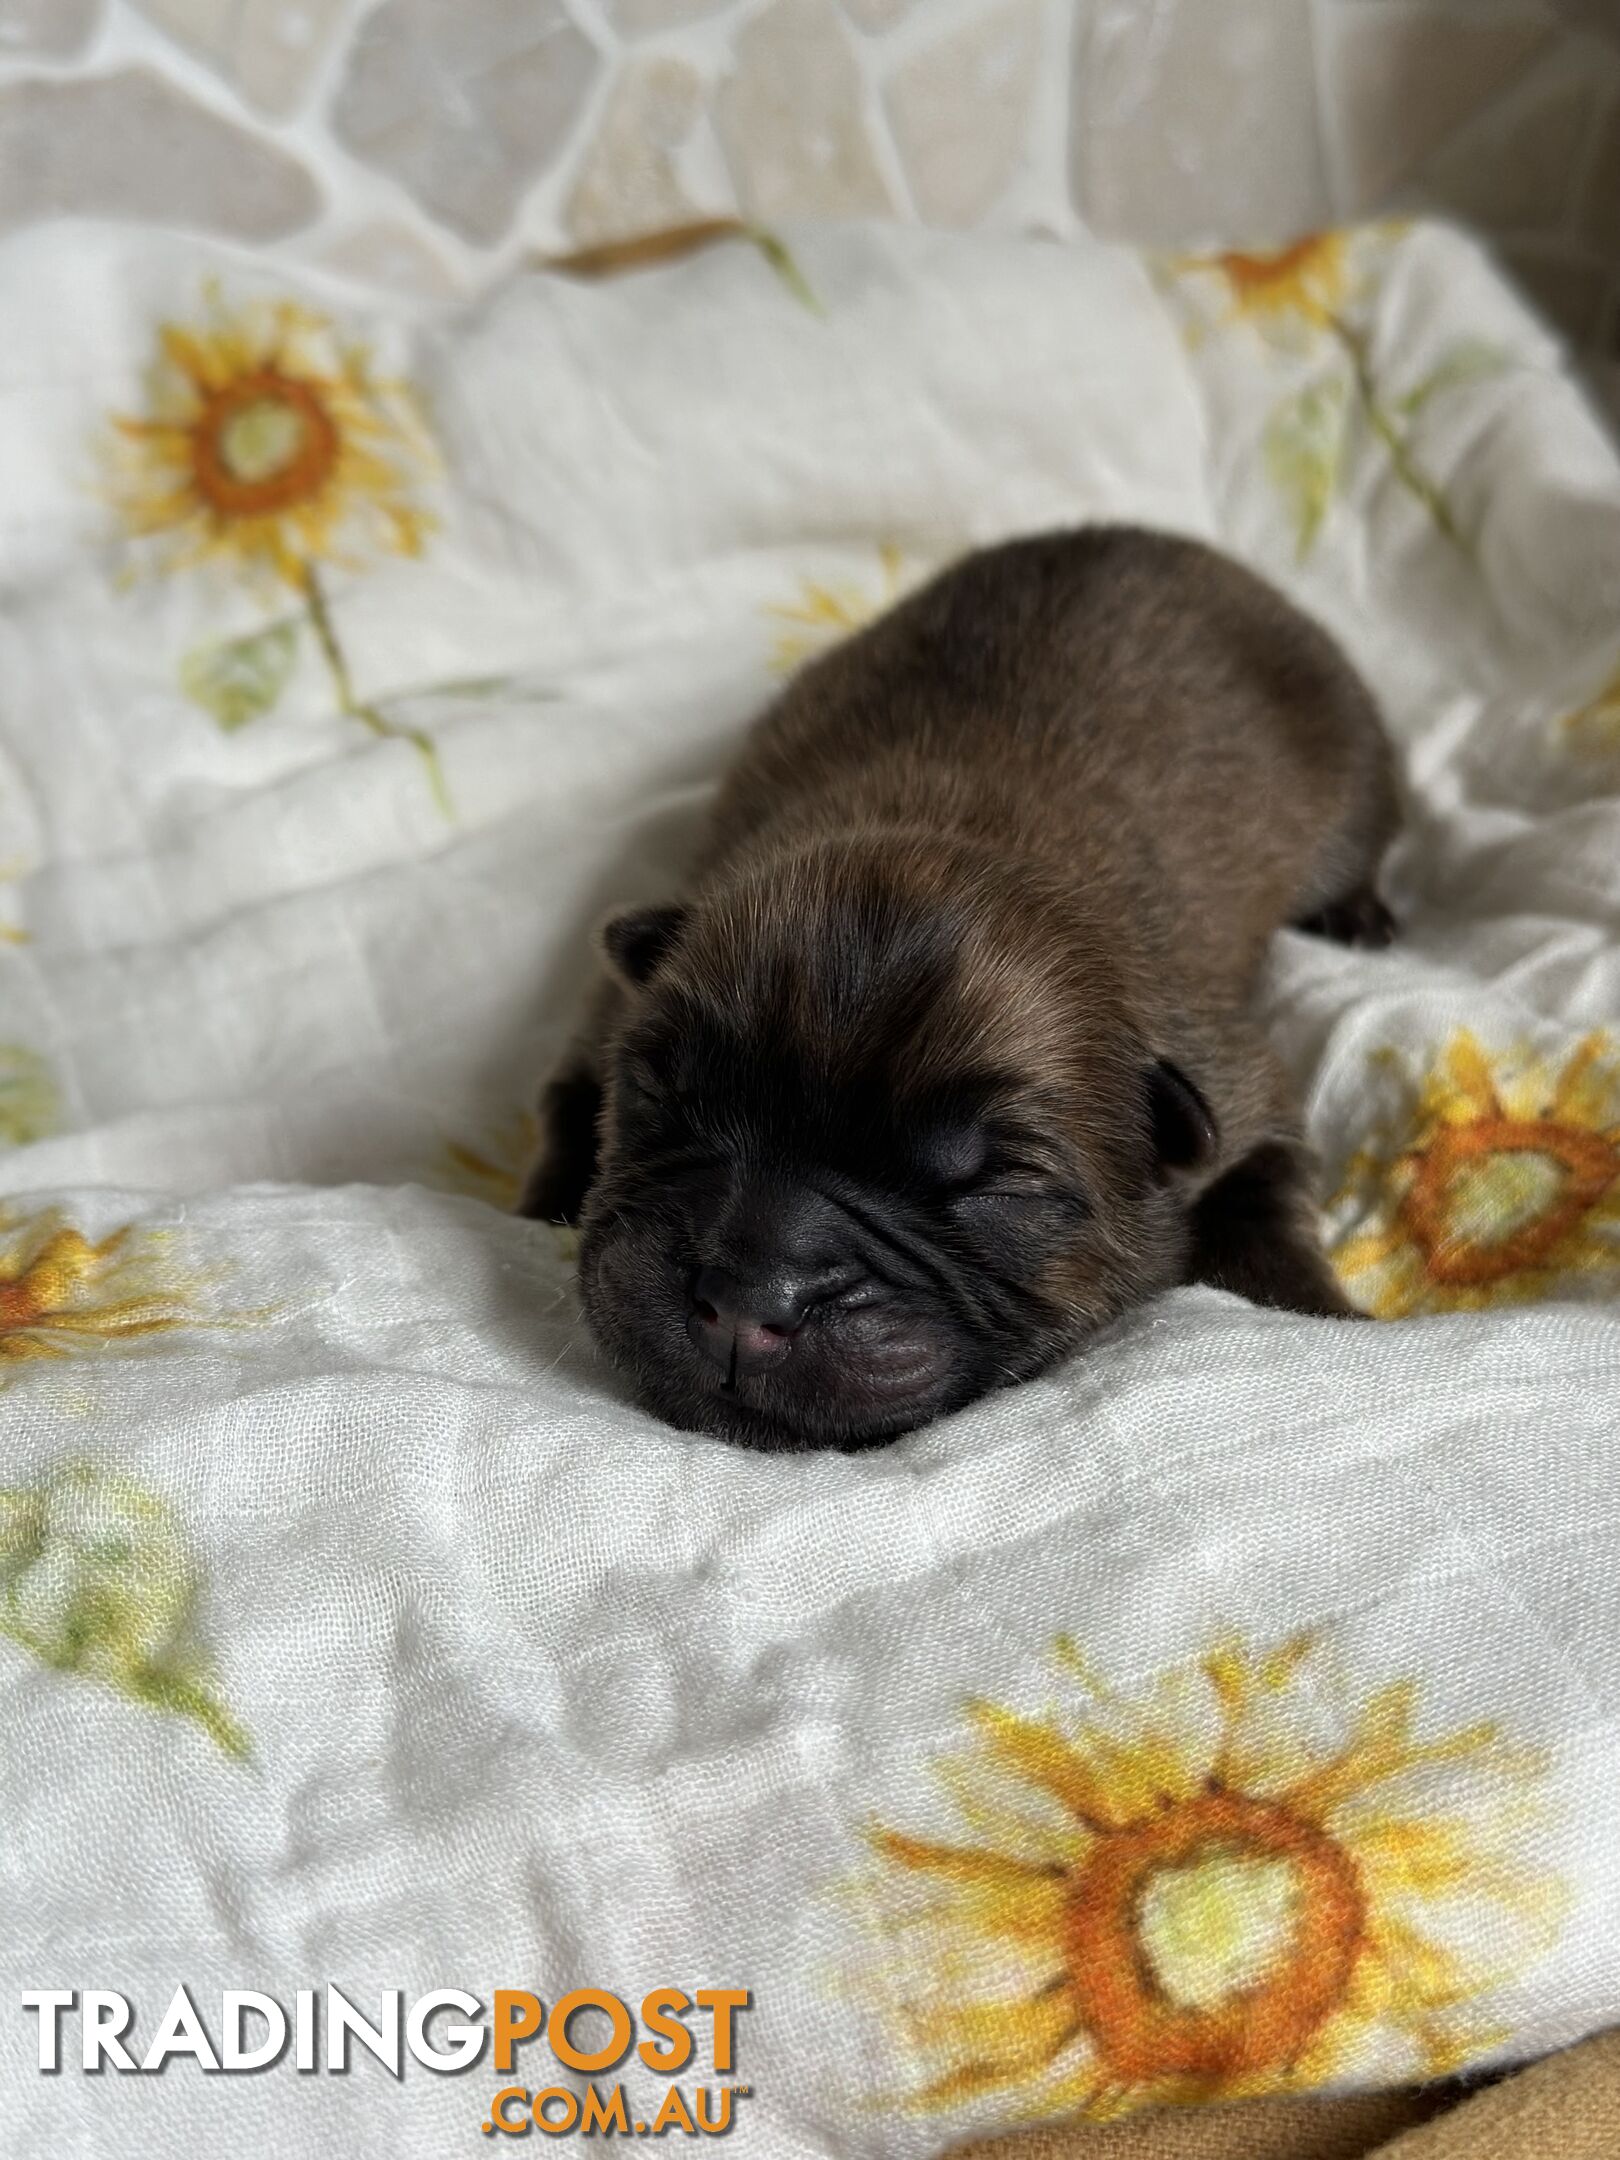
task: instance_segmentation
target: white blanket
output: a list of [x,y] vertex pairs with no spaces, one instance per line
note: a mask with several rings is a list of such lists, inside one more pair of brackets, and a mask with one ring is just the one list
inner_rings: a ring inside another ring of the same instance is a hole
[[[465,316],[428,319],[164,240],[58,228],[0,252],[0,1537],[0,2111],[7,2154],[450,2155],[551,2086],[550,2122],[622,2084],[630,2124],[739,2086],[730,2149],[742,2156],[929,2155],[966,2130],[1046,2112],[1406,2078],[1544,2051],[1620,2015],[1620,1506],[1620,468],[1552,346],[1469,243],[1424,226],[1327,237],[1281,257],[1148,265],[1120,252],[870,230],[742,240],[598,286],[524,278]],[[530,1141],[532,1085],[574,1016],[601,907],[668,889],[737,730],[796,661],[974,542],[1116,516],[1219,537],[1336,628],[1384,698],[1412,795],[1391,882],[1406,934],[1389,955],[1280,940],[1271,990],[1278,1039],[1307,1099],[1344,1280],[1389,1326],[1312,1323],[1197,1290],[1169,1297],[1068,1368],[864,1458],[758,1459],[664,1429],[631,1407],[580,1331],[561,1241],[502,1215]],[[323,1991],[330,1981],[375,2025],[434,1989],[562,1994],[749,1989],[727,2068],[698,2007],[684,2066],[650,2065],[590,2008],[569,2029],[612,2060],[588,2075],[542,2037],[454,2076],[406,2062],[210,2075],[226,1990]],[[24,1990],[116,1990],[138,2064],[183,1983],[202,2026],[164,2075],[80,2071],[82,1999],[62,2009],[54,2077]]]

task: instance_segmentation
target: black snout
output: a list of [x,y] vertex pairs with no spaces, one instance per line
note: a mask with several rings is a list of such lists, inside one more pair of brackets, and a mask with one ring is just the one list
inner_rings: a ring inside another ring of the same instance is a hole
[[719,1367],[745,1372],[758,1370],[787,1351],[813,1303],[814,1287],[808,1279],[785,1271],[745,1283],[722,1268],[706,1267],[698,1271],[691,1282],[688,1331],[695,1344]]

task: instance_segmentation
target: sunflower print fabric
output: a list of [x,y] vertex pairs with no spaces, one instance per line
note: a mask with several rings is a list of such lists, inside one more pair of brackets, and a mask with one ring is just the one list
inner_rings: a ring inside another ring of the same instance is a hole
[[407,386],[377,377],[362,345],[344,342],[331,321],[288,299],[231,310],[216,290],[203,321],[161,327],[146,414],[116,420],[125,448],[119,501],[132,534],[156,540],[168,570],[221,558],[303,591],[323,566],[360,568],[377,553],[419,554],[434,522],[414,493],[434,457]]
[[63,1358],[207,1324],[197,1305],[198,1280],[178,1267],[170,1238],[129,1224],[94,1240],[56,1209],[24,1214],[0,1207],[0,1389],[8,1369],[27,1361]]
[[229,306],[218,286],[209,288],[200,320],[160,326],[144,412],[113,416],[112,497],[144,567],[166,576],[208,565],[243,578],[273,605],[278,591],[292,596],[299,610],[250,635],[198,647],[180,662],[180,685],[229,732],[273,708],[287,685],[305,632],[328,675],[338,709],[377,735],[409,741],[421,755],[440,807],[451,808],[436,748],[424,731],[395,720],[356,693],[329,586],[334,573],[360,574],[381,557],[420,555],[437,522],[422,493],[438,471],[437,454],[408,384],[378,375],[363,343],[345,338],[333,320],[288,299]]
[[85,1462],[74,1462],[28,1485],[0,1490],[0,1641],[27,1652],[47,1668],[116,1692],[133,1703],[194,1722],[225,1755],[243,1760],[250,1744],[213,1689],[210,1660],[196,1638],[196,1612],[201,1586],[174,1515],[163,1502],[130,1480]]
[[785,676],[824,650],[871,623],[896,603],[917,579],[908,570],[902,551],[890,542],[877,548],[875,564],[864,578],[834,580],[805,576],[794,599],[771,603],[765,612],[778,627],[772,647],[771,662],[774,671]]
[[[1411,1679],[1355,1690],[1311,1634],[1264,1649],[1233,1638],[1139,1694],[1112,1691],[1071,1641],[1059,1640],[1055,1661],[1070,1685],[1067,1707],[1036,1718],[987,1701],[968,1706],[969,1744],[936,1766],[962,1830],[948,1843],[883,1823],[870,1832],[878,1872],[865,1883],[867,1908],[892,1957],[888,1974],[909,2051],[932,2067],[904,2104],[929,2113],[998,2094],[1019,2114],[1118,2115],[1149,2104],[1185,2104],[1307,2089],[1380,2066],[1426,2078],[1458,2070],[1502,2038],[1489,1998],[1554,1939],[1564,1903],[1559,1883],[1522,1866],[1501,1824],[1500,1804],[1533,1800],[1543,1764],[1488,1723],[1434,1730]],[[1471,1946],[1456,1941],[1458,1906],[1472,1911]]]
[[1504,371],[1508,359],[1490,339],[1459,337],[1419,373],[1390,377],[1371,330],[1379,280],[1404,227],[1392,225],[1310,234],[1274,251],[1231,251],[1176,261],[1166,273],[1197,338],[1244,339],[1261,369],[1272,367],[1295,384],[1272,408],[1261,438],[1262,470],[1292,519],[1297,561],[1310,557],[1326,518],[1358,467],[1380,466],[1423,510],[1446,543],[1471,559],[1474,547],[1454,504],[1427,462],[1423,438],[1429,409]]
[[1333,1256],[1350,1295],[1382,1317],[1491,1307],[1557,1297],[1620,1295],[1620,1043],[1604,1030],[1593,1031],[1556,1057],[1521,1046],[1492,1053],[1469,1029],[1459,1029],[1415,1085],[1405,1062],[1393,1054],[1383,1061],[1409,1099],[1409,1111],[1353,1158],[1332,1211],[1344,1223]]
[[[145,2042],[194,1945],[238,1944],[228,1980],[284,1999],[330,1975],[374,2019],[393,1950],[430,1918],[446,1984],[744,1987],[728,2160],[912,2160],[1020,2121],[1491,2072],[1613,2023],[1620,2000],[1620,1595],[1610,1558],[1620,1374],[1620,754],[1614,747],[1620,468],[1557,354],[1479,250],[1436,226],[1262,236],[1166,266],[1104,248],[863,226],[788,234],[798,279],[753,236],[502,277],[472,305],[401,302],[200,239],[66,225],[0,243],[0,446],[8,490],[0,660],[0,1847],[8,1984],[128,1987]],[[1288,589],[1363,665],[1398,740],[1414,812],[1388,891],[1402,934],[1388,954],[1278,939],[1267,1013],[1322,1165],[1327,1239],[1369,1326],[1320,1322],[1193,1290],[1127,1317],[1074,1361],[869,1456],[765,1458],[663,1428],[594,1350],[562,1238],[515,1215],[544,1058],[576,1022],[603,913],[675,889],[737,733],[803,668],[973,545],[1094,516],[1211,536]],[[155,2150],[211,2152],[284,2104],[288,2062],[260,2077],[143,2079]],[[0,2058],[0,2120],[28,2150],[78,2150],[87,2085],[34,2072],[29,2038]],[[368,2149],[374,2079],[298,2080],[312,2151]],[[443,2160],[444,2110],[407,2106],[392,2132],[402,2160]],[[655,2120],[667,2085],[630,2049],[631,2119]],[[429,2079],[471,2136],[492,2091]]]

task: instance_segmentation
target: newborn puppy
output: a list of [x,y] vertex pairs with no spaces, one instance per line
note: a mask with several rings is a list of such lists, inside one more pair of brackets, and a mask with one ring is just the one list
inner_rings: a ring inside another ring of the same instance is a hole
[[544,1142],[521,1211],[581,1225],[580,1278],[587,1320],[648,1407],[674,1423],[761,1448],[866,1447],[1041,1370],[1146,1297],[1195,1279],[1305,1314],[1350,1313],[1319,1246],[1298,1120],[1250,1005],[1270,937],[1284,924],[1380,943],[1392,929],[1373,880],[1396,817],[1389,751],[1370,695],[1332,641],[1263,582],[1202,545],[1130,528],[1098,528],[1025,540],[975,554],[801,673],[758,723],[716,803],[710,842],[680,900],[618,915],[601,934],[609,976],[590,1025],[543,1095]]

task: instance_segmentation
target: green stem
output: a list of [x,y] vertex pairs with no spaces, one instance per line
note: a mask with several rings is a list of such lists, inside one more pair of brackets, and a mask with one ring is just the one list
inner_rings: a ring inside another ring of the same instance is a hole
[[818,316],[825,316],[825,309],[791,253],[780,237],[766,227],[750,223],[741,227],[745,237],[752,242],[790,291],[808,311]]
[[333,682],[340,708],[345,715],[360,722],[379,738],[408,741],[423,758],[434,800],[447,820],[454,820],[454,811],[435,743],[422,729],[401,726],[388,720],[377,707],[358,698],[323,587],[313,564],[304,568],[303,585],[311,623]]
[[135,1698],[159,1710],[195,1720],[223,1752],[239,1761],[250,1761],[253,1749],[245,1732],[204,1688],[183,1677],[143,1664],[130,1671],[129,1690]]
[[1366,337],[1340,316],[1330,315],[1327,322],[1349,355],[1358,396],[1370,426],[1386,448],[1398,479],[1427,511],[1442,534],[1472,561],[1474,549],[1459,527],[1443,491],[1420,466],[1407,439],[1379,397]]

